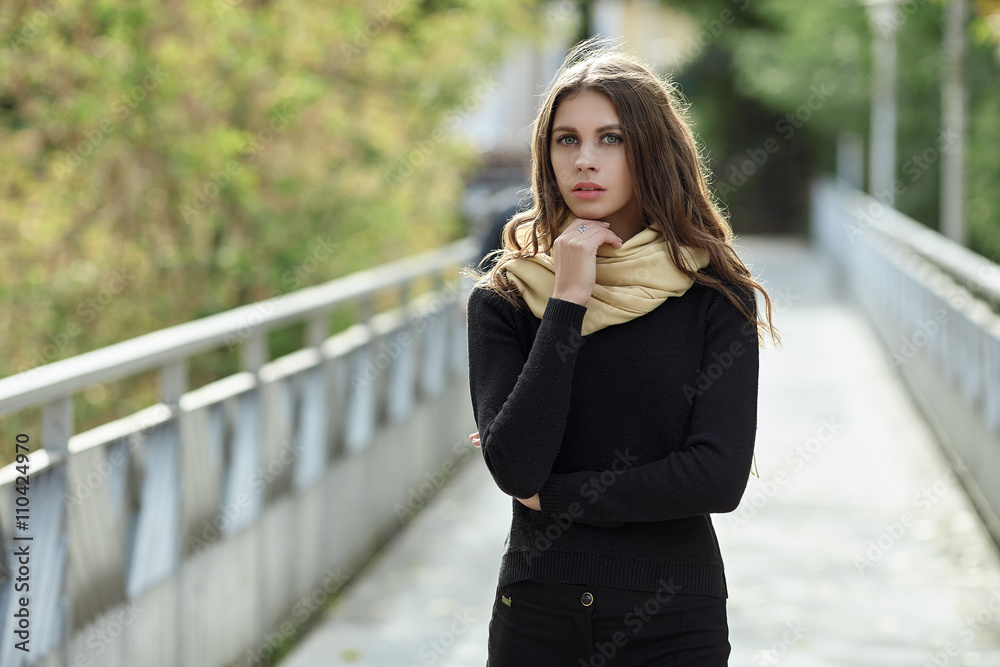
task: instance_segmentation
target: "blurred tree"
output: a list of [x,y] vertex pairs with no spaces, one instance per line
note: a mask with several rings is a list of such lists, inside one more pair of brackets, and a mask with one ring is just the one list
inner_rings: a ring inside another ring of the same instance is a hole
[[9,340],[0,363],[0,377],[169,325],[319,282],[449,241],[462,233],[457,211],[464,173],[475,153],[453,139],[451,131],[498,86],[491,71],[509,37],[532,31],[533,1],[397,0],[382,2],[242,2],[68,1],[28,1],[0,4],[0,323]]
[[[799,3],[792,0],[760,0],[754,6],[761,25],[742,29],[731,43],[740,90],[777,110],[804,118],[802,138],[808,140],[825,168],[832,170],[836,134],[846,130],[865,136],[868,130],[871,32],[861,3],[851,0],[827,0],[815,3]],[[942,136],[940,125],[940,74],[942,0],[916,0],[902,4],[898,12],[898,101],[897,176],[904,189],[896,201],[897,209],[936,229],[939,215],[939,148],[949,138]],[[970,100],[966,221],[971,248],[995,260],[1000,254],[1000,192],[993,186],[1000,175],[1000,157],[996,150],[1000,136],[1000,93],[996,38],[999,32],[987,28],[1000,22],[995,0],[977,0],[965,62]],[[826,85],[831,95],[809,97]]]
[[[807,228],[808,208],[808,184],[817,159],[812,126],[795,115],[813,114],[807,106],[810,89],[778,103],[750,87],[743,81],[742,64],[735,55],[741,45],[757,36],[785,30],[781,15],[760,10],[758,3],[747,0],[665,0],[665,4],[681,7],[695,19],[697,30],[691,43],[682,48],[683,57],[674,75],[688,101],[695,130],[705,149],[704,159],[713,173],[713,191],[728,211],[735,233],[804,234]],[[820,89],[820,97],[830,98],[825,89]]]
[[1000,190],[996,187],[1000,176],[1000,102],[1000,0],[976,0],[974,17],[970,29],[965,75],[970,97],[968,130],[969,138],[966,168],[966,227],[970,247],[1000,263]]
[[[311,1],[159,0],[24,0],[0,3],[0,327],[4,337],[1,377],[168,326],[290,291],[442,244],[465,234],[459,211],[465,172],[474,165],[476,153],[452,131],[499,85],[492,72],[509,41],[538,33],[536,0],[344,0],[332,4]],[[155,376],[143,398],[114,388],[86,393],[83,409],[117,400],[120,415],[155,400]],[[280,331],[278,346],[297,334]]]

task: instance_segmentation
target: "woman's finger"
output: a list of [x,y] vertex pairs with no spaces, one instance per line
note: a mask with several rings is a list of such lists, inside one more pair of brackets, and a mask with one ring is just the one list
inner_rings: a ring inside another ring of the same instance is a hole
[[[610,224],[604,221],[576,219],[576,224],[567,227],[560,236],[566,242],[588,240],[595,238],[601,239],[600,246],[604,243],[608,243],[614,246],[616,242],[619,248],[623,243],[622,239],[610,230]],[[586,230],[582,234],[578,229],[581,225],[586,226]]]

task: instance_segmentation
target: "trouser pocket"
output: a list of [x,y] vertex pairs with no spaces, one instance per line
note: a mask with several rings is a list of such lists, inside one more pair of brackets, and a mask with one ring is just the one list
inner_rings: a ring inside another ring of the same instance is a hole
[[576,666],[579,660],[587,656],[592,645],[592,613],[581,605],[581,611],[569,611],[544,604],[546,600],[535,597],[530,601],[505,588],[499,590],[494,607],[494,617],[491,623],[491,642],[489,667],[556,667],[564,665]]
[[511,599],[502,588],[498,587],[493,606],[491,620],[489,625],[488,656],[487,667],[516,667],[515,656],[515,618],[511,604]]

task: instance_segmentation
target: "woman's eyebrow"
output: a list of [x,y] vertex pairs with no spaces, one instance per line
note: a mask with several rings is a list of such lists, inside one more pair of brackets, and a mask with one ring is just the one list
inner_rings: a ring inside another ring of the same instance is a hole
[[[610,124],[597,128],[597,132],[603,132],[609,130],[622,130],[621,125],[617,124]],[[558,126],[553,128],[553,132],[565,131],[570,132],[576,132],[575,128],[567,126]]]

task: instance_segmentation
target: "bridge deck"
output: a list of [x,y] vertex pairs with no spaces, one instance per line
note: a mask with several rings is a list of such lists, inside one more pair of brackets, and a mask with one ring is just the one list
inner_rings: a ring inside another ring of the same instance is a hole
[[[744,258],[763,274],[778,305],[784,346],[763,351],[757,453],[760,480],[752,478],[739,510],[714,517],[727,566],[732,665],[843,666],[1000,665],[1000,559],[915,406],[893,372],[890,359],[860,314],[838,297],[825,262],[794,241],[742,240]],[[349,665],[394,666],[483,666],[486,661],[487,632],[498,567],[510,515],[510,501],[494,485],[480,457],[475,457],[371,564],[318,625],[281,664],[285,667]]]

